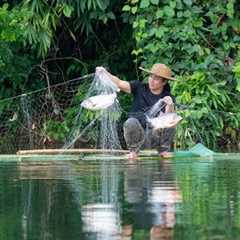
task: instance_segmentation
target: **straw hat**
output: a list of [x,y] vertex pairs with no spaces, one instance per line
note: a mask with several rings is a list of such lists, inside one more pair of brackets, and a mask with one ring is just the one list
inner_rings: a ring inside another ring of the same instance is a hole
[[171,77],[172,73],[169,67],[168,68],[165,64],[157,63],[152,66],[151,70],[145,69],[141,67],[138,68],[148,73],[153,74],[160,77],[170,80],[176,80],[175,78]]

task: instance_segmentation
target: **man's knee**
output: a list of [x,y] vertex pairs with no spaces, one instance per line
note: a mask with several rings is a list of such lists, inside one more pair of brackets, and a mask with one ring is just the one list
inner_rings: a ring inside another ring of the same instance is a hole
[[140,126],[140,123],[138,119],[134,118],[128,118],[124,123],[123,127],[126,129],[127,128],[132,128],[138,126],[136,127]]
[[144,140],[144,136],[145,136],[143,127],[141,125],[138,119],[134,118],[129,118],[124,124],[123,126],[124,130],[124,138],[129,149],[135,149],[135,150],[140,148]]

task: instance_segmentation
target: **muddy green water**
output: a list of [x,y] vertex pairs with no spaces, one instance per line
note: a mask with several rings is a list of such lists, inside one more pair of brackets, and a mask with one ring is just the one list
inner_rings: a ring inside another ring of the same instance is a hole
[[222,157],[197,159],[179,159],[165,160],[145,158],[141,160],[133,161],[116,158],[89,158],[84,160],[44,161],[24,161],[20,162],[0,161],[0,240],[95,240],[99,239],[104,240],[149,240],[171,239],[184,240],[199,240],[209,239],[216,240],[227,239],[231,240],[240,239],[240,155],[230,155]]

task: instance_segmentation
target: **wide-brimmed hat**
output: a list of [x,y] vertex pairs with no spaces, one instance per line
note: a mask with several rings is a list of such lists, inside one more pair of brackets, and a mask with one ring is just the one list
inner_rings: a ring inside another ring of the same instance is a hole
[[172,80],[176,80],[176,78],[171,77],[172,73],[169,67],[168,68],[165,64],[158,63],[154,64],[150,70],[140,67],[138,68],[148,73],[153,74],[157,76],[161,77],[165,79]]

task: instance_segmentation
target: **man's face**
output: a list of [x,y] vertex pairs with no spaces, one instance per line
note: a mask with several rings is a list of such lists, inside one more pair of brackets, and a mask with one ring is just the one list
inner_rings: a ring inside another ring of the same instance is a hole
[[164,78],[157,76],[153,74],[150,74],[148,80],[149,88],[152,90],[159,90],[163,88],[166,83],[166,80]]

